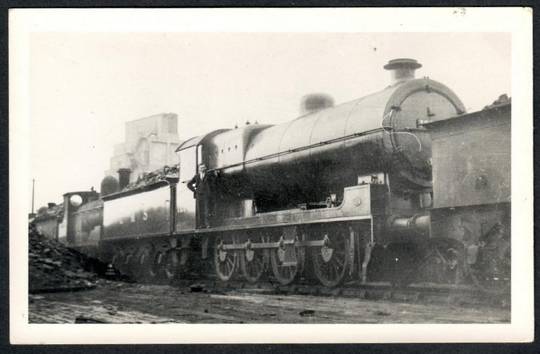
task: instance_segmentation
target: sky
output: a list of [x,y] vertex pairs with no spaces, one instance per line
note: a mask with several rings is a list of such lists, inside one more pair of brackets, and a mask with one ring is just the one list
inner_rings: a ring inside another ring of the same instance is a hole
[[232,128],[247,121],[279,125],[299,116],[300,98],[307,93],[323,92],[331,95],[338,104],[381,90],[390,83],[390,74],[381,67],[391,59],[408,56],[417,60],[424,66],[417,71],[417,77],[427,76],[448,86],[462,99],[468,111],[478,110],[494,101],[501,93],[511,94],[511,36],[503,33],[164,33],[51,33],[33,33],[30,38],[30,68],[29,72],[31,128],[30,153],[31,175],[28,179],[29,189],[35,177],[35,210],[48,202],[60,202],[63,193],[74,190],[86,190],[93,186],[98,190],[115,144],[123,142],[125,122],[154,114],[172,112],[178,114],[179,138],[185,139],[219,128]]

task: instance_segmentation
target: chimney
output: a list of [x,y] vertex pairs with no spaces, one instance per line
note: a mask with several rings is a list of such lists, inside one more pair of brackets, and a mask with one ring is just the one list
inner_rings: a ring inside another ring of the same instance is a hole
[[324,109],[334,106],[334,101],[332,97],[326,94],[318,93],[313,94],[309,94],[302,97],[301,101],[300,112],[302,116],[306,114],[315,112]]
[[116,172],[118,172],[119,178],[119,190],[121,190],[123,189],[129,184],[131,171],[129,168],[121,168]]
[[414,59],[406,58],[397,58],[389,61],[383,68],[391,72],[391,85],[393,85],[407,80],[411,80],[415,78],[415,70],[423,66]]

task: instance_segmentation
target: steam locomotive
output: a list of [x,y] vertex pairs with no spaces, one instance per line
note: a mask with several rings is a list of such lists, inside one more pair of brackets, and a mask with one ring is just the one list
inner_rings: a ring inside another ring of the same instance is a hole
[[[65,193],[62,207],[34,220],[38,228],[64,243],[109,263],[122,272],[140,280],[172,279],[210,270],[223,283],[237,277],[254,284],[266,277],[285,285],[304,279],[315,279],[325,286],[334,287],[352,278],[362,282],[387,281],[400,286],[415,282],[460,283],[471,281],[480,284],[507,281],[510,275],[510,100],[504,96],[484,110],[467,114],[461,100],[445,85],[427,78],[415,79],[414,72],[422,65],[413,59],[394,59],[383,67],[392,74],[393,83],[382,91],[339,105],[322,93],[303,97],[300,117],[280,125],[251,124],[231,129],[219,129],[183,142],[177,148],[179,164],[150,174],[137,183],[129,184],[129,169],[119,169],[119,178],[107,177],[102,182],[101,195],[94,191]],[[51,227],[51,218],[58,224]]]

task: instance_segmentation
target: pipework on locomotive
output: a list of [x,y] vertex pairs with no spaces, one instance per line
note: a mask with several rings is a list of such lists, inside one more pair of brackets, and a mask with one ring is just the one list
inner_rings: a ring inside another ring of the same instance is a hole
[[[238,277],[253,284],[271,278],[284,286],[303,279],[315,279],[325,286],[334,287],[352,279],[363,282],[384,281],[401,286],[419,282],[454,284],[473,283],[482,287],[508,282],[510,275],[510,100],[504,94],[492,105],[480,111],[468,113],[458,96],[443,84],[428,78],[415,78],[414,73],[422,65],[413,59],[394,59],[383,67],[391,72],[392,84],[378,92],[338,105],[326,94],[307,95],[302,100],[300,117],[280,125],[251,124],[233,129],[219,129],[185,141],[177,147],[179,164],[156,171],[128,186],[130,170],[121,169],[119,179],[108,176],[102,182],[100,196],[95,192],[73,192],[65,194],[63,206],[54,206],[54,212],[38,215],[33,222],[47,235],[112,265],[121,272],[142,281],[164,280],[211,273],[223,283]],[[51,214],[57,215],[56,224],[51,226]]]

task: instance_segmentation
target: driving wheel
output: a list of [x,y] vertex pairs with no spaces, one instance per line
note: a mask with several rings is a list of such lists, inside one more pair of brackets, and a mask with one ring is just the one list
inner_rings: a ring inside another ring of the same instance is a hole
[[232,277],[237,267],[237,254],[235,250],[226,249],[226,245],[231,245],[235,244],[235,239],[233,236],[227,244],[223,239],[217,239],[215,244],[214,251],[214,261],[215,271],[217,276],[221,281],[225,282],[229,281]]
[[268,242],[268,239],[263,236],[255,236],[254,238],[250,238],[246,243],[246,248],[240,252],[240,266],[243,277],[250,283],[254,283],[258,282],[268,267],[268,259],[269,257],[267,249],[253,248],[253,244]]
[[342,283],[346,276],[349,265],[349,241],[345,234],[336,230],[332,232],[325,233],[323,237],[323,246],[314,248],[312,253],[313,259],[314,271],[315,275],[322,285],[329,287],[334,287]]
[[285,240],[281,236],[279,240],[279,247],[270,249],[270,261],[274,277],[281,285],[289,285],[295,280],[300,272],[304,259],[304,250],[295,246],[290,249],[295,253],[296,263],[286,263],[286,255]]

